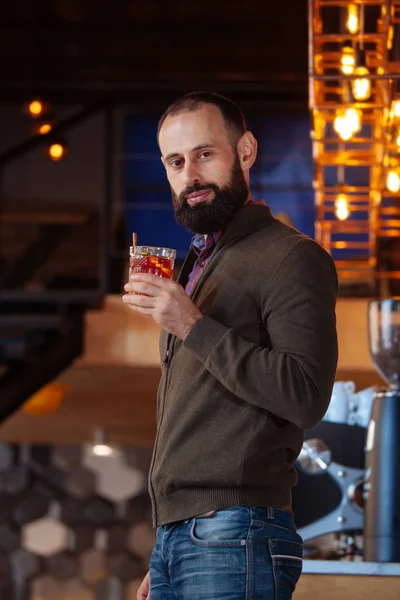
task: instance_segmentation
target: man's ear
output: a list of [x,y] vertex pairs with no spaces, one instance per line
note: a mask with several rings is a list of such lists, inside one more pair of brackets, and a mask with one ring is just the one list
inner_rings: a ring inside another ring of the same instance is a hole
[[161,161],[164,167],[165,168],[166,168],[166,164],[164,159],[161,155]]
[[258,145],[257,141],[254,136],[250,131],[246,131],[242,136],[238,143],[237,148],[238,155],[240,160],[241,166],[243,170],[249,170],[255,162],[257,155]]

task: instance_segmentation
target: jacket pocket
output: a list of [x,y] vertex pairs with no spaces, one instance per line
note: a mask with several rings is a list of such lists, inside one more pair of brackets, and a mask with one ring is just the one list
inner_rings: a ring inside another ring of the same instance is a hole
[[294,591],[302,571],[303,544],[289,540],[277,539],[270,538],[268,541],[272,562],[275,585],[275,600],[290,600]]

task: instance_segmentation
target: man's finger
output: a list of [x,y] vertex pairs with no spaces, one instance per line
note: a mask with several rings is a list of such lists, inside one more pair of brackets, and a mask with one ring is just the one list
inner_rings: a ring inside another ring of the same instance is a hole
[[130,282],[142,282],[149,283],[153,284],[158,287],[163,287],[168,284],[169,280],[150,273],[134,273],[130,275]]
[[143,314],[152,315],[153,312],[153,308],[142,307],[140,306],[129,304],[129,308],[130,308],[136,312],[139,312]]
[[136,294],[144,294],[150,296],[156,296],[160,294],[161,289],[152,283],[144,282],[131,282],[125,285],[125,290],[128,291],[133,292]]
[[127,294],[122,297],[123,301],[128,304],[132,306],[147,308],[154,308],[155,304],[154,298],[150,296],[146,295],[132,294]]

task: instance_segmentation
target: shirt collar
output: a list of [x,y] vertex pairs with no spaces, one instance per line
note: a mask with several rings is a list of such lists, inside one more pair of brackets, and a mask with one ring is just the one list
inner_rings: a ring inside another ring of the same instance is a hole
[[202,234],[196,234],[192,239],[192,245],[195,251],[199,253],[207,249],[213,248],[216,244],[222,232],[217,232],[210,234],[206,235]]

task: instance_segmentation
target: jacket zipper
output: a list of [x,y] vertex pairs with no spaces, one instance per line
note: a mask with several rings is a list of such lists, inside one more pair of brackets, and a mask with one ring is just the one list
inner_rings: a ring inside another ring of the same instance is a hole
[[[153,453],[152,459],[149,472],[149,481],[151,489],[155,520],[157,521],[157,508],[152,479],[153,470],[157,452],[159,436],[160,435],[165,406],[169,367],[172,356],[173,347],[176,339],[176,337],[169,333],[167,339],[166,350],[163,361],[161,362],[161,366],[164,370],[164,387],[162,397],[162,403],[160,407],[160,416]],[[214,251],[210,260],[207,264],[204,270],[189,297],[193,301],[196,294],[200,286],[204,279],[205,273],[209,270],[209,266],[215,257]]]
[[161,363],[161,367],[164,367],[168,365],[169,351],[169,349],[167,349],[165,355],[164,359]]

